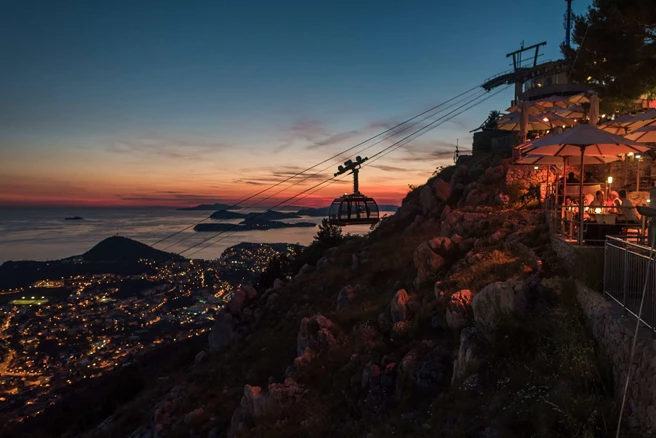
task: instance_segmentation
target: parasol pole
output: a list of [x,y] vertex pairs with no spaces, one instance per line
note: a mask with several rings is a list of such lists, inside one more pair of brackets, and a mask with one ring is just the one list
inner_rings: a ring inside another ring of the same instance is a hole
[[[582,195],[583,191],[583,178],[581,177],[579,184],[579,204],[580,206],[579,211],[580,217],[579,240],[579,245],[582,245],[583,239],[584,210],[583,199]],[[581,150],[581,175],[583,175],[584,167],[583,160],[584,162],[584,156],[585,146],[580,146]]]

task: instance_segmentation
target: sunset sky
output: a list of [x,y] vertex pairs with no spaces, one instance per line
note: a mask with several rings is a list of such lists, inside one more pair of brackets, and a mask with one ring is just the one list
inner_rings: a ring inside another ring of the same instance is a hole
[[[203,202],[233,202],[258,191],[465,90],[510,67],[504,55],[520,46],[548,40],[543,60],[559,58],[565,1],[499,0],[495,2],[472,0],[453,2],[431,0],[325,1],[171,1],[78,1],[5,1],[0,19],[0,52],[3,61],[0,88],[0,205],[188,205]],[[512,98],[510,89],[361,171],[361,190],[382,203],[399,203],[411,184],[422,184],[437,166],[450,163],[457,138],[463,150],[471,147],[471,133],[492,109],[504,110]],[[351,188],[349,180],[333,185],[299,202],[306,205],[320,205]],[[281,200],[325,178],[315,177],[274,197]],[[588,2],[576,1],[576,12],[581,12]],[[362,155],[372,155],[382,148],[381,144]]]

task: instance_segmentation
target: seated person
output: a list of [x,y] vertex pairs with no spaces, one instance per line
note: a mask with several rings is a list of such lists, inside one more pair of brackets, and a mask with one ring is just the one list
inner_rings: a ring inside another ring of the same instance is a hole
[[585,174],[584,183],[598,183],[599,181],[595,178],[591,172],[586,172]]
[[622,202],[619,198],[619,194],[615,191],[611,191],[609,197],[608,202],[607,200],[606,205],[614,208],[607,209],[606,211],[613,214],[620,215],[622,214]]
[[[605,199],[604,195],[601,190],[596,191],[594,200],[589,204],[589,213],[594,220],[594,214],[604,213],[605,208]],[[600,212],[595,210],[600,209]]]
[[580,179],[579,181],[575,176],[573,171],[568,174],[568,178],[566,179],[566,183],[570,184],[571,183],[580,183]]
[[621,208],[622,212],[621,219],[625,221],[632,222],[638,222],[642,219],[634,206],[631,201],[627,198],[627,194],[625,190],[620,190],[618,196],[619,194],[619,199],[623,208]]

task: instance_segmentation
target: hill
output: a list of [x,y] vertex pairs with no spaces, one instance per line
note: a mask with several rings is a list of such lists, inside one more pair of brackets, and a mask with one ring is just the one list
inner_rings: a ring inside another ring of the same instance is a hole
[[168,260],[181,258],[179,255],[165,252],[156,249],[135,240],[119,236],[113,236],[103,240],[81,256],[85,262],[129,262],[136,261],[140,259],[148,259],[160,262]]
[[79,436],[94,437],[116,436],[305,437],[536,437],[607,436],[605,423],[616,416],[612,382],[607,379],[607,364],[598,355],[575,298],[575,286],[553,251],[543,209],[523,207],[504,183],[509,162],[497,157],[475,157],[448,168],[408,194],[397,214],[384,219],[368,236],[344,236],[329,228],[330,242],[318,240],[298,254],[271,263],[255,289],[248,287],[235,291],[231,302],[217,314],[207,343],[196,359],[159,380],[144,385],[144,389],[99,425],[83,424],[72,411],[64,420],[86,430]]

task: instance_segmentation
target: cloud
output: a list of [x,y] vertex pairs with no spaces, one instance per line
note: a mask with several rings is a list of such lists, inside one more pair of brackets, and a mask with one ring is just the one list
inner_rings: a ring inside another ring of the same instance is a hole
[[369,167],[389,172],[404,172],[408,169],[404,168],[391,166],[383,165],[372,165]]
[[226,143],[214,141],[204,138],[186,138],[164,137],[156,135],[127,139],[113,140],[109,141],[105,150],[111,153],[128,155],[137,154],[149,156],[157,156],[169,159],[196,159],[194,160],[206,159],[210,155],[224,150],[230,146]]

